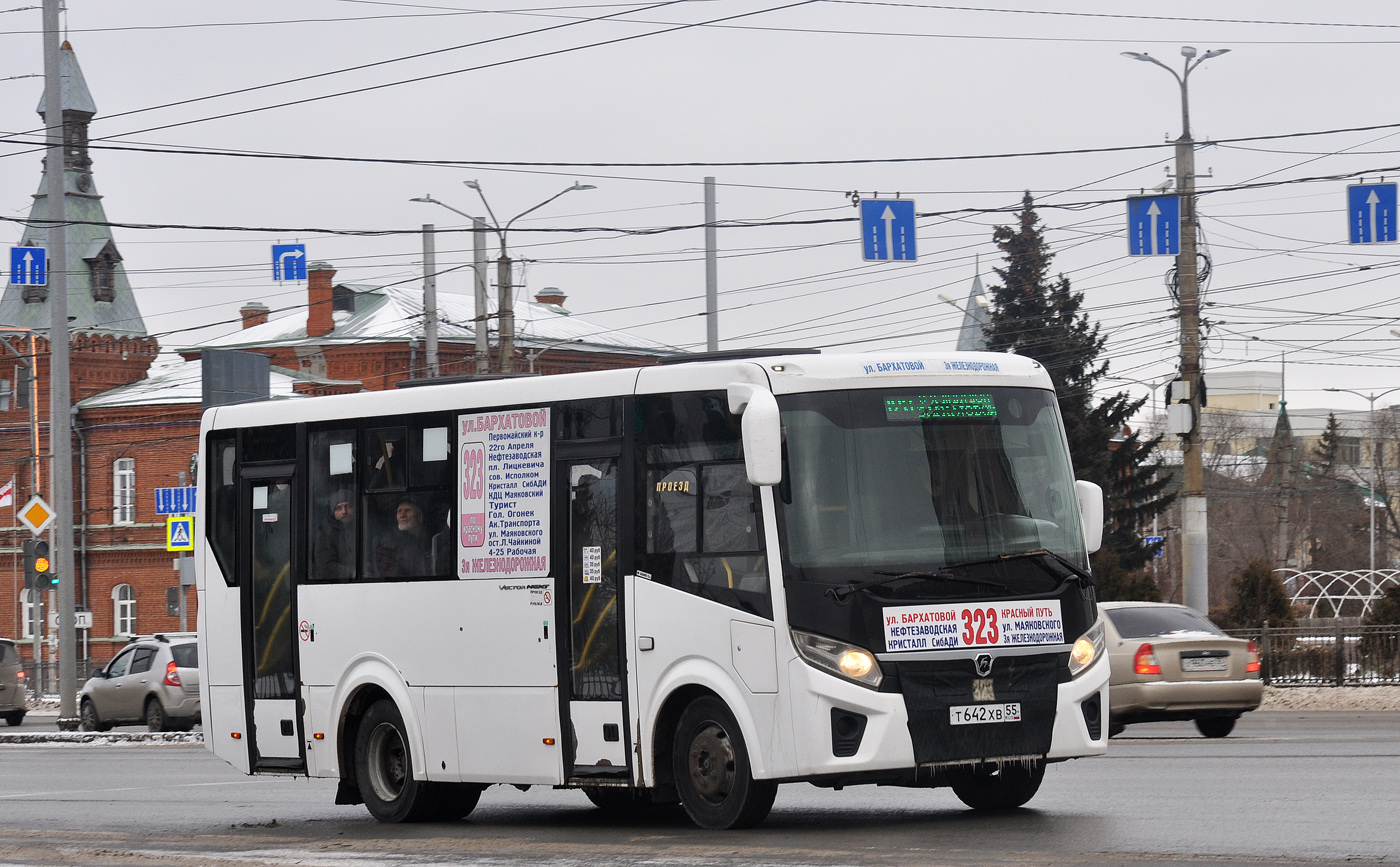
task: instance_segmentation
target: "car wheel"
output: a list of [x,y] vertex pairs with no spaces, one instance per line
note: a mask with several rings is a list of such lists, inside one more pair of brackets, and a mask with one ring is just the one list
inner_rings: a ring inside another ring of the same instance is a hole
[[26,710],[17,710],[9,713],[5,715],[5,719],[8,725],[14,727],[20,726],[27,712]]
[[82,730],[90,732],[104,732],[110,730],[111,726],[103,722],[97,712],[93,702],[89,699],[84,699],[81,704],[80,711],[81,726]]
[[1124,732],[1126,727],[1124,723],[1110,719],[1108,731],[1110,737],[1116,737]]
[[161,732],[170,730],[169,721],[158,699],[152,697],[147,700],[145,707],[145,719],[149,732]]
[[1237,721],[1237,717],[1207,717],[1195,719],[1195,724],[1201,734],[1209,738],[1224,738],[1231,733]]
[[737,722],[725,704],[717,698],[707,696],[694,700],[680,716],[672,748],[672,768],[681,802],[694,824],[708,830],[752,827],[762,821],[770,811],[779,785],[775,781],[753,780],[746,748]]
[[413,779],[412,758],[402,716],[391,700],[379,700],[370,706],[361,722],[356,739],[355,760],[357,778],[361,796],[369,812],[378,820],[389,823],[410,822],[433,818],[433,794],[430,784]]
[[1043,780],[1045,764],[1042,760],[1028,764],[1017,762],[1000,765],[988,764],[953,768],[948,771],[949,782],[958,798],[967,806],[976,810],[1007,810],[1021,807],[1035,795]]

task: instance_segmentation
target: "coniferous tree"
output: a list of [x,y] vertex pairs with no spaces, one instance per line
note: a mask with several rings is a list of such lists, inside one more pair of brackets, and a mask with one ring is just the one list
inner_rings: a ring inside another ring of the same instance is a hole
[[994,270],[1001,284],[991,287],[991,316],[985,331],[989,351],[1013,351],[1044,364],[1054,384],[1077,477],[1099,484],[1105,492],[1107,513],[1103,549],[1094,559],[1095,567],[1114,574],[1114,582],[1132,598],[1155,598],[1155,583],[1149,591],[1142,582],[1143,568],[1160,547],[1143,545],[1140,528],[1170,505],[1176,495],[1162,493],[1172,477],[1152,455],[1161,437],[1143,440],[1125,424],[1146,402],[1120,391],[1096,403],[1093,390],[1109,369],[1109,361],[1100,358],[1107,338],[1082,310],[1083,293],[1073,291],[1065,276],[1050,277],[1051,256],[1030,193],[1026,192],[1016,226],[997,226],[992,238],[1005,255],[1005,266]]
[[1218,624],[1227,628],[1256,628],[1266,621],[1272,626],[1292,626],[1295,622],[1295,616],[1283,583],[1263,560],[1253,560],[1230,579],[1229,591],[1231,599],[1229,606],[1224,611],[1212,613]]
[[1337,461],[1340,448],[1340,425],[1334,413],[1329,413],[1326,427],[1322,433],[1319,441],[1312,454],[1312,458],[1319,474],[1325,477],[1333,477],[1337,465]]

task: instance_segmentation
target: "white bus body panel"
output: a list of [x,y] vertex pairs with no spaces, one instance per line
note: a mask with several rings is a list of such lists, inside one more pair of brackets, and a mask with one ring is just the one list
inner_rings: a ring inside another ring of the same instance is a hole
[[[355,597],[347,602],[342,595],[347,585],[302,585],[299,589],[299,611],[304,628],[299,633],[300,670],[308,695],[309,714],[331,743],[318,746],[317,775],[333,776],[339,724],[347,704],[363,686],[378,685],[394,697],[408,729],[417,777],[482,782],[562,783],[562,760],[559,750],[556,636],[553,618],[554,585],[551,579],[482,579],[410,583],[370,583],[354,587]],[[373,630],[340,628],[343,623],[363,622],[363,612],[374,612]],[[406,606],[400,602],[406,588],[412,588],[422,605]],[[309,697],[324,688],[334,694],[327,706]],[[508,779],[500,778],[503,763],[519,772]],[[491,733],[490,749],[484,748],[486,731]]]
[[[754,777],[762,779],[785,775],[784,759],[791,751],[788,725],[776,692],[756,694],[746,687],[734,664],[733,623],[742,624],[739,629],[772,627],[760,618],[674,588],[632,575],[624,577],[630,603],[627,607],[629,653],[632,657],[629,682],[638,729],[642,767],[637,771],[641,785],[653,785],[656,778],[653,763],[656,718],[667,697],[678,688],[695,685],[707,688],[725,702],[738,722],[746,744]],[[774,657],[761,658],[773,646],[759,642],[743,652],[750,655],[745,664],[751,668],[778,669]]]

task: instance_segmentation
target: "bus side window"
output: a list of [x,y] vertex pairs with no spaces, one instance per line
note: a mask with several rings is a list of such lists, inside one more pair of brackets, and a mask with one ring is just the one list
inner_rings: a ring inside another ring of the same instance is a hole
[[358,499],[355,454],[356,432],[351,429],[312,432],[309,437],[310,483],[307,524],[311,540],[311,557],[309,581],[354,581],[359,574],[356,554],[358,533]]
[[654,571],[654,580],[666,581],[676,588],[769,618],[773,617],[766,562],[762,547],[756,490],[748,482],[742,461],[682,466],[649,473],[647,515],[647,563]]
[[455,577],[455,468],[451,417],[436,414],[404,418],[401,426],[374,428],[366,430],[363,483],[360,511],[361,576],[369,580],[384,581]]
[[206,498],[206,535],[227,585],[236,587],[238,582],[235,563],[238,518],[237,513],[237,489],[235,471],[236,444],[234,431],[210,433],[206,445],[206,465],[204,471],[205,489],[201,495]]

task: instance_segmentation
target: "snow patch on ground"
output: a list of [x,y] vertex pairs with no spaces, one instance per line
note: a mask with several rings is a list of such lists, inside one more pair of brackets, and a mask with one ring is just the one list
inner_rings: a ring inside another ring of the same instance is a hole
[[1400,686],[1385,685],[1366,687],[1265,687],[1259,711],[1400,711]]

